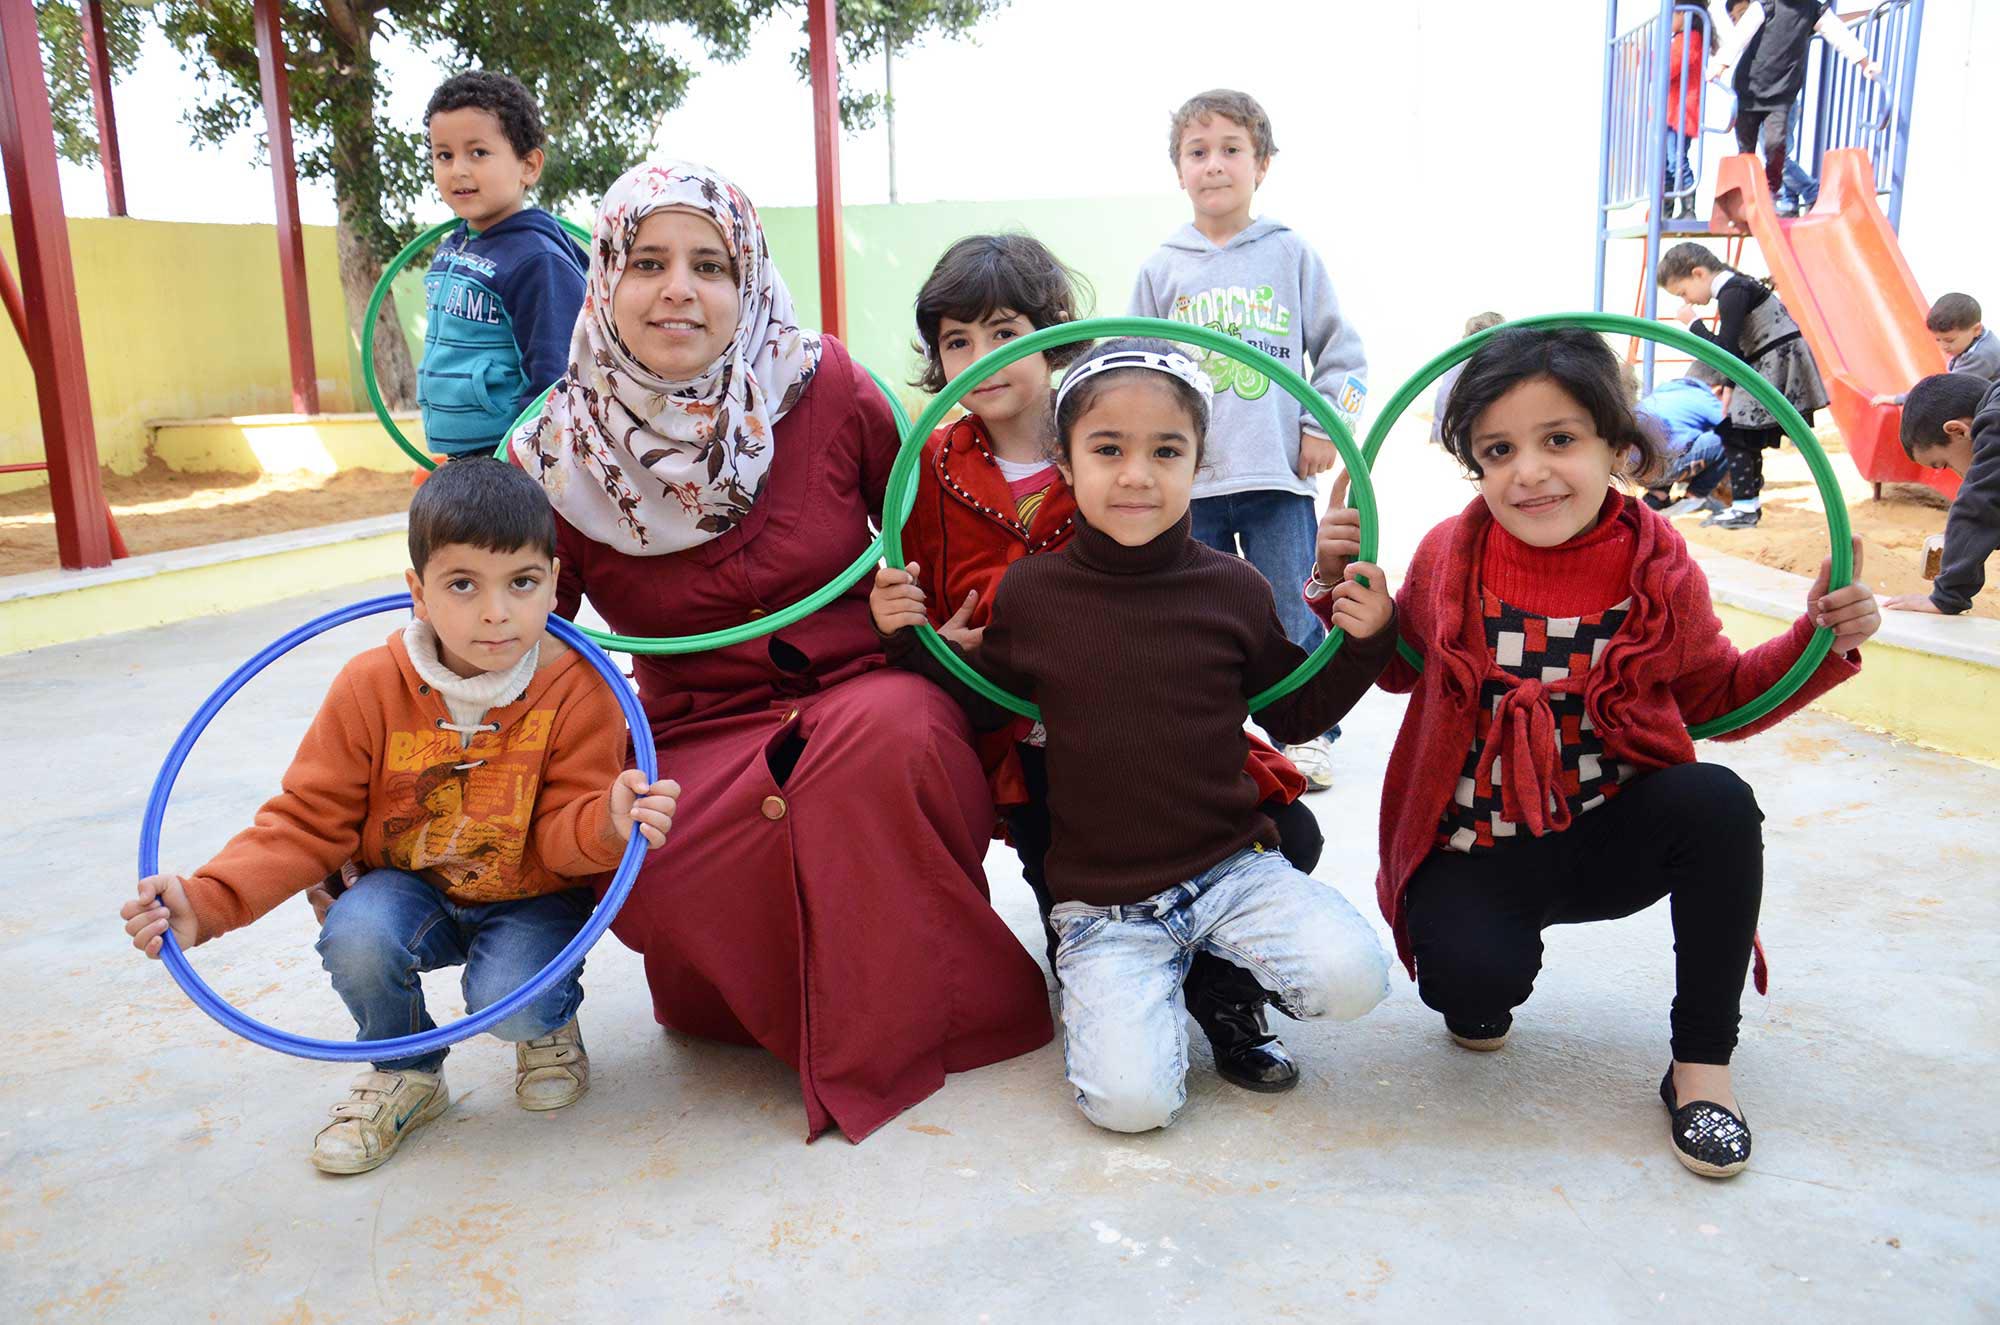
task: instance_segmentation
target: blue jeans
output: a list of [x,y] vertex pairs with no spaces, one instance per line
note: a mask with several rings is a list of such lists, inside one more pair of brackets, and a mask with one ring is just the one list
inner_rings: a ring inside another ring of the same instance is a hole
[[1666,487],[1684,480],[1688,481],[1688,496],[1706,498],[1727,472],[1726,456],[1718,434],[1709,431],[1695,441],[1685,452],[1669,461],[1667,474],[1661,486]]
[[[1318,646],[1326,632],[1303,598],[1303,588],[1314,563],[1317,523],[1313,498],[1279,490],[1253,490],[1214,497],[1196,498],[1191,502],[1191,536],[1215,550],[1248,560],[1271,585],[1278,616],[1288,638],[1309,653]],[[1330,742],[1340,736],[1337,723],[1324,734]]]
[[1684,195],[1690,206],[1694,201],[1692,191],[1697,181],[1691,160],[1692,138],[1670,128],[1666,140],[1664,192],[1677,201]]
[[1135,904],[1108,908],[1063,901],[1049,915],[1060,941],[1057,956],[1066,1072],[1084,1116],[1109,1131],[1136,1132],[1169,1126],[1185,1103],[1188,1043],[1182,987],[1194,954],[1204,950],[1250,971],[1289,1017],[1360,1018],[1387,996],[1387,957],[1373,930],[1337,890],[1293,869],[1277,851],[1254,847],[1234,854],[1201,875]]
[[[418,875],[386,867],[369,872],[334,900],[316,946],[335,987],[358,1024],[357,1039],[372,1040],[417,1033],[435,1027],[426,1009],[419,974],[446,966],[463,965],[462,987],[468,1012],[477,1012],[507,996],[539,972],[582,929],[594,906],[590,891],[583,889],[485,905],[460,906]],[[545,1036],[569,1022],[583,999],[580,965],[490,1032],[501,1039],[518,1042]],[[379,1071],[438,1071],[448,1051],[374,1063]]]

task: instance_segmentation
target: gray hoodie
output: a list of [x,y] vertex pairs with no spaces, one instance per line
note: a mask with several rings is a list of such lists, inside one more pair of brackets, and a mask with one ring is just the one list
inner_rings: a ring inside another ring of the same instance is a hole
[[[1252,344],[1297,369],[1351,426],[1366,397],[1366,364],[1360,337],[1343,319],[1329,276],[1317,253],[1283,223],[1261,217],[1220,248],[1189,223],[1166,241],[1140,268],[1131,301],[1130,313],[1212,327]],[[1316,495],[1316,483],[1297,474],[1301,427],[1320,435],[1324,431],[1289,394],[1261,374],[1218,354],[1204,358],[1217,393],[1205,464],[1193,488],[1197,499],[1263,489]]]

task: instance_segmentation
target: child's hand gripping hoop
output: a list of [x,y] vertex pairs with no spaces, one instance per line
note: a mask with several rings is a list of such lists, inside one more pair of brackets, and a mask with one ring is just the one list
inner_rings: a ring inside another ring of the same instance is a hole
[[[557,955],[522,987],[477,1013],[421,1033],[373,1041],[335,1041],[302,1036],[269,1027],[235,1008],[210,988],[192,969],[170,930],[163,937],[160,959],[190,1000],[226,1028],[259,1045],[300,1057],[337,1061],[382,1061],[427,1054],[485,1031],[514,1014],[575,968],[607,929],[633,887],[646,852],[645,836],[635,828],[609,888],[583,927]],[[374,614],[411,608],[407,594],[393,594],[360,602],[316,618],[274,642],[241,666],[209,696],[178,737],[153,785],[142,820],[138,859],[140,878],[159,873],[159,836],[170,792],[197,739],[228,700],[264,668],[305,641],[345,623]],[[609,657],[589,643],[570,622],[550,616],[549,630],[584,656],[614,692],[633,737],[637,766],[649,783],[658,779],[657,760],[649,724],[637,699]]]
[[[424,251],[457,227],[461,222],[454,218],[423,231],[393,257],[384,269],[371,295],[362,325],[369,329],[367,343],[363,346],[361,361],[366,394],[377,417],[391,438],[405,453],[426,470],[434,469],[436,462],[426,453],[410,442],[395,423],[380,393],[373,353],[373,329],[394,280],[417,254]],[[562,228],[588,250],[593,237],[590,231],[564,218],[556,218]]]
[[[881,538],[879,534],[848,567],[839,572],[828,584],[798,602],[743,625],[686,636],[664,637],[626,636],[578,626],[577,630],[586,638],[604,648],[632,654],[661,655],[690,654],[746,642],[777,631],[811,614],[835,599],[874,569],[881,559]],[[523,427],[538,418],[555,383],[536,397],[510,425],[494,455],[512,463],[511,442]],[[861,364],[886,399],[901,436],[907,436],[910,426],[908,415],[885,380]]]
[[[1671,346],[1718,370],[1770,412],[1808,462],[1827,512],[1831,562],[1829,590],[1848,586],[1853,574],[1851,531],[1839,482],[1813,431],[1793,405],[1745,361],[1677,325],[1610,313],[1579,312],[1534,316],[1502,324],[1461,341],[1426,364],[1394,393],[1371,429],[1362,448],[1365,466],[1372,466],[1393,427],[1411,404],[1450,368],[1466,360],[1493,337],[1512,328],[1579,328],[1598,332],[1628,335]],[[1830,651],[1834,632],[1825,626],[1817,628],[1801,657],[1769,690],[1735,710],[1687,729],[1693,740],[1721,735],[1762,718],[1790,698],[1808,679]],[[1399,641],[1399,652],[1420,671],[1425,663],[1406,641]]]
[[[1360,561],[1373,561],[1377,552],[1377,509],[1367,466],[1343,418],[1297,372],[1261,350],[1210,328],[1145,317],[1119,317],[1082,320],[1044,328],[991,351],[954,379],[906,433],[886,489],[881,545],[889,565],[904,565],[901,531],[915,504],[919,462],[924,441],[966,395],[992,374],[1026,357],[1051,348],[1108,337],[1141,336],[1201,347],[1264,373],[1296,399],[1333,441],[1352,480],[1349,502],[1360,513]],[[1037,706],[1004,690],[976,672],[941,640],[929,623],[915,627],[922,642],[954,675],[985,697],[1015,713],[1039,719]],[[1332,629],[1314,652],[1287,676],[1248,701],[1253,712],[1299,689],[1331,659],[1345,638],[1342,630]],[[1299,593],[1303,586],[1274,586],[1275,593]]]

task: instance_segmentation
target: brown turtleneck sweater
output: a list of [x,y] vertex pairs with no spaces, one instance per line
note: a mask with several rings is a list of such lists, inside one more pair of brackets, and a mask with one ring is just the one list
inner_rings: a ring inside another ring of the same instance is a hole
[[[1269,587],[1253,566],[1192,540],[1187,516],[1143,547],[1127,547],[1079,521],[1078,534],[1061,551],[1016,561],[1004,574],[981,645],[965,656],[984,676],[1040,705],[1046,723],[1052,843],[1045,867],[1052,897],[1102,906],[1134,903],[1205,871],[1253,842],[1276,846],[1272,824],[1258,812],[1256,786],[1245,771],[1247,699],[1292,672],[1306,654],[1285,637]],[[1394,652],[1394,621],[1372,638],[1350,640],[1305,686],[1258,712],[1257,721],[1278,741],[1307,741],[1338,721],[1364,695]],[[888,642],[890,659],[945,686],[981,728],[1002,726],[1012,716],[955,680],[906,629]]]

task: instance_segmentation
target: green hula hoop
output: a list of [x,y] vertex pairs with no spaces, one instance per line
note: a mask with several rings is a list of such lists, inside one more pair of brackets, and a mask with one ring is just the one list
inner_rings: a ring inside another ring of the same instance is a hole
[[[1395,424],[1418,396],[1452,367],[1464,361],[1495,336],[1512,328],[1576,328],[1638,337],[1676,348],[1720,371],[1771,413],[1807,460],[1826,508],[1831,558],[1830,590],[1847,586],[1853,578],[1851,530],[1838,480],[1815,435],[1797,409],[1747,362],[1678,326],[1619,314],[1579,312],[1534,316],[1502,324],[1462,341],[1432,359],[1398,389],[1372,427],[1362,448],[1365,465],[1371,467]],[[1796,693],[1829,653],[1834,636],[1830,627],[1818,627],[1798,661],[1765,692],[1733,711],[1687,729],[1692,740],[1716,737],[1764,717]],[[1425,661],[1405,640],[1399,640],[1399,653],[1420,671]]]
[[[819,590],[796,603],[742,625],[686,636],[666,637],[627,636],[578,626],[578,631],[604,649],[636,654],[657,655],[689,654],[743,643],[786,627],[827,605],[872,571],[881,559],[882,537],[878,534],[854,561]],[[511,441],[522,427],[538,417],[555,383],[535,398],[512,423],[495,452],[497,458],[512,462]],[[889,384],[871,369],[861,365],[886,398],[901,437],[909,433],[910,419]]]
[[[373,353],[373,331],[382,306],[387,298],[393,280],[413,258],[461,224],[457,217],[424,230],[394,256],[382,272],[368,303],[363,323],[368,338],[361,356],[363,379],[367,396],[378,419],[391,438],[409,457],[427,471],[436,464],[428,454],[411,443],[394,421],[380,393]],[[588,249],[593,239],[590,231],[564,218],[557,218],[562,228]]]
[[[1367,467],[1344,420],[1296,371],[1253,346],[1209,328],[1141,316],[1089,319],[1043,328],[988,353],[953,380],[904,435],[903,445],[888,480],[881,541],[888,564],[904,565],[901,530],[914,507],[922,445],[952,407],[985,378],[1019,360],[1048,349],[1105,337],[1142,336],[1202,347],[1262,372],[1300,402],[1332,439],[1353,479],[1350,500],[1361,516],[1361,561],[1373,561],[1377,550],[1377,506]],[[956,677],[988,699],[1019,715],[1040,719],[1039,708],[980,675],[944,643],[927,622],[915,628],[922,643]],[[1293,672],[1248,701],[1253,712],[1297,690],[1330,660],[1343,641],[1343,632],[1335,628]],[[1275,586],[1275,592],[1299,592],[1304,586]]]

